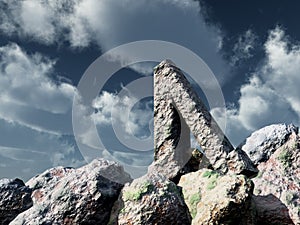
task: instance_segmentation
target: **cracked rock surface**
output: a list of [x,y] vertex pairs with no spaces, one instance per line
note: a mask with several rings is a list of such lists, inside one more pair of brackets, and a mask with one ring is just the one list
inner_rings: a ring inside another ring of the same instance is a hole
[[111,181],[106,176],[110,174],[115,178],[121,179],[124,181],[131,181],[129,175],[125,173],[122,167],[116,163],[101,159],[96,159],[89,164],[78,169],[67,168],[59,167],[48,170],[28,181],[27,184],[33,190],[32,197],[34,203],[32,207],[19,215],[9,224],[13,225],[28,224],[32,225],[45,224],[107,224],[109,219],[111,209],[123,186],[122,184]]
[[131,183],[125,185],[118,200],[115,205],[116,208],[111,219],[111,224],[126,225],[130,224],[135,225],[143,224],[147,225],[154,224],[162,224],[185,225],[191,224],[191,218],[187,207],[185,203],[180,189],[173,182],[162,176],[157,174],[149,174],[137,179],[136,179]]
[[1,179],[0,182],[0,224],[3,225],[9,224],[9,222],[13,220],[17,215],[31,207],[33,203],[31,197],[32,190],[26,186],[25,185],[23,181],[19,179]]

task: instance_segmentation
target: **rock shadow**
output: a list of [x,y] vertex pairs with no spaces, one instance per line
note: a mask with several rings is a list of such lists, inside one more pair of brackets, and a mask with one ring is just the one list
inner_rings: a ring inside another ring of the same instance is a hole
[[293,221],[292,220],[289,215],[289,211],[286,205],[280,201],[277,197],[272,194],[270,194],[265,196],[257,195],[259,196],[253,195],[252,199],[256,206],[257,214],[257,224],[264,225],[270,225],[268,224],[277,225],[294,225]]

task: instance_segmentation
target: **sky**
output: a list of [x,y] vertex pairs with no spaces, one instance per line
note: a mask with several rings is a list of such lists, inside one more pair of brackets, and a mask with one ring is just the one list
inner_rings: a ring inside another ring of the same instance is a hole
[[[209,108],[215,119],[221,123],[226,117],[226,126],[224,132],[235,147],[255,130],[273,123],[293,123],[298,126],[300,115],[300,32],[298,23],[300,15],[300,2],[291,0],[287,3],[280,1],[245,1],[229,0],[225,1],[191,0],[53,0],[0,0],[0,161],[0,177],[28,179],[46,169],[56,166],[65,166],[78,167],[99,156],[119,161],[128,167],[128,171],[141,171],[151,163],[153,152],[152,148],[153,136],[153,94],[141,99],[126,87],[133,82],[143,79],[144,84],[135,87],[136,91],[153,90],[152,69],[158,62],[144,62],[125,67],[111,76],[90,104],[91,111],[84,105],[78,108],[76,121],[85,125],[85,130],[76,136],[73,130],[72,115],[74,95],[81,94],[77,86],[87,70],[98,57],[116,47],[134,41],[157,40],[175,43],[194,52],[207,64],[220,85],[226,104],[225,116],[218,108]],[[130,143],[135,138],[146,144],[144,150],[132,149]],[[191,81],[193,86],[206,104],[205,96],[196,82]],[[96,126],[97,135],[90,133],[90,125]],[[122,135],[116,134],[116,125]],[[116,60],[118,55],[112,55],[112,60]],[[99,137],[102,144],[99,148]],[[118,94],[123,90],[123,95]]]

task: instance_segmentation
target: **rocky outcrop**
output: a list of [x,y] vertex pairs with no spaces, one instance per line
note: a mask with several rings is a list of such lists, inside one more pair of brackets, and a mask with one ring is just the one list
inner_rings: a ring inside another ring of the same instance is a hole
[[[59,167],[51,169],[31,179],[27,183],[33,190],[32,196],[34,204],[31,208],[20,214],[10,225],[43,224],[108,224],[110,213],[114,202],[118,197],[123,185],[112,181],[115,180],[131,181],[129,175],[125,173],[122,167],[116,163],[102,159],[98,159],[85,166],[78,169],[66,168]],[[107,174],[111,174],[111,181],[108,177]]]
[[114,212],[111,219],[111,224],[126,225],[130,224],[135,225],[146,224],[144,225],[158,224],[187,225],[191,223],[191,218],[187,207],[185,203],[180,189],[172,182],[160,175],[149,174],[135,180],[131,184],[126,184],[122,191],[118,201],[116,203]]
[[182,176],[178,185],[182,187],[184,198],[186,203],[193,218],[192,223],[193,225],[222,224],[232,225],[247,224],[255,224],[255,210],[252,206],[251,200],[253,188],[253,183],[243,175],[222,175],[215,171],[207,169],[203,169],[196,172],[190,173]]
[[300,143],[300,139],[297,133],[298,129],[291,125],[287,126],[282,124],[265,127],[253,133],[250,137],[246,139],[243,149],[251,149],[252,155],[258,164],[259,173],[257,177],[253,179],[255,185],[254,194],[258,196],[254,197],[257,207],[259,221],[266,222],[263,224],[300,224]]
[[298,134],[298,128],[291,124],[290,125],[282,124],[275,124],[273,125],[267,126],[263,128],[252,133],[251,136],[246,139],[238,148],[240,148],[248,154],[250,158],[256,165],[262,162],[266,162],[274,152],[288,140],[289,136],[293,133]]
[[181,70],[174,65],[170,60],[165,60],[158,65],[154,71],[154,131],[155,165],[160,172],[169,178],[174,178],[179,170],[187,163],[191,156],[190,147],[190,130],[200,145],[215,170],[219,170],[223,173],[243,174],[247,176],[251,176],[256,175],[258,171],[246,154],[240,149],[235,150],[207,109],[195,92]]
[[[20,180],[0,180],[0,224],[7,224],[12,220],[11,225],[68,224],[150,225],[154,224],[207,225],[259,225],[276,224],[281,225],[300,224],[300,137],[295,126],[282,124],[269,126],[255,132],[238,147],[234,149],[194,91],[180,70],[171,61],[164,61],[156,67],[154,77],[154,110],[155,158],[146,175],[133,181],[119,164],[102,159],[97,159],[87,165],[77,169],[60,167],[50,169],[28,181],[26,185]],[[190,148],[190,130],[194,135],[205,153]],[[260,173],[252,180],[249,179],[258,172],[257,167]]]
[[16,217],[17,215],[31,207],[33,203],[31,198],[31,194],[32,192],[30,188],[26,187],[23,181],[19,179],[1,179],[0,182],[0,224],[2,225],[6,225]]

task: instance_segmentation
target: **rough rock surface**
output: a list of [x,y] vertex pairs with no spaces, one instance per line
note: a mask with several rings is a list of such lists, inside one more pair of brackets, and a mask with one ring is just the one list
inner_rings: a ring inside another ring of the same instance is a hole
[[[175,184],[164,177],[159,175],[155,175],[146,175],[133,181],[132,183],[125,185],[118,200],[115,205],[115,209],[112,215],[110,224],[127,225],[156,225],[161,224],[184,225],[191,224],[191,218],[187,207],[183,199],[181,191]],[[115,221],[117,217],[118,222]]]
[[[256,198],[256,200],[259,217],[262,221],[268,221],[270,225],[275,219],[277,217],[278,224],[291,224],[287,215],[287,211],[294,224],[300,224],[300,150],[300,137],[294,132],[287,137],[286,143],[274,150],[270,148],[273,153],[267,161],[259,163],[258,168],[260,172],[257,177],[252,180],[255,184],[254,194],[258,195],[259,198]],[[286,208],[282,207],[274,208],[274,204],[280,205],[278,201],[284,204]],[[264,200],[262,196],[269,196],[269,195],[273,196],[273,205],[270,197]],[[259,211],[263,208],[263,212]]]
[[165,60],[156,67],[154,73],[154,132],[155,154],[155,163],[158,169],[161,168],[161,173],[170,178],[174,177],[174,174],[187,163],[191,155],[190,148],[190,143],[189,130],[192,132],[215,170],[221,170],[224,174],[228,172],[250,176],[257,174],[257,170],[246,154],[240,149],[234,150],[232,146],[195,92],[181,70],[174,65],[171,61]]
[[[205,225],[215,224],[238,225],[260,225],[275,224],[279,225],[300,224],[300,137],[295,126],[282,124],[269,126],[255,132],[236,149],[233,148],[201,101],[193,90],[181,71],[171,61],[164,61],[156,67],[154,77],[154,117],[155,161],[149,168],[148,174],[133,181],[119,164],[102,159],[98,159],[87,165],[78,169],[58,167],[50,169],[28,181],[26,185],[20,180],[0,180],[0,225],[9,223],[13,225],[87,224],[134,225],[182,224]],[[206,154],[190,149],[190,130]],[[257,167],[260,172],[252,181],[247,178],[257,174]]]
[[30,188],[26,187],[23,181],[19,179],[1,179],[0,182],[0,224],[3,225],[9,224],[9,222],[13,220],[18,214],[26,210],[31,207],[33,203],[31,198],[31,194],[32,192]]
[[261,162],[266,162],[275,151],[279,147],[283,145],[288,139],[289,136],[293,133],[298,133],[298,128],[291,124],[290,125],[282,124],[276,124],[268,126],[263,128],[252,133],[251,136],[246,139],[243,143],[241,143],[239,147],[243,150],[248,154],[250,158],[256,165]]
[[[51,169],[38,176],[31,179],[26,183],[34,190],[32,196],[34,204],[31,208],[21,214],[11,222],[11,225],[30,224],[30,225],[37,224],[107,224],[114,201],[117,199],[123,185],[110,180],[131,181],[129,175],[124,172],[123,168],[116,163],[102,159],[98,159],[85,166],[78,169],[66,168],[59,167]],[[109,175],[111,175],[111,180],[108,179]]]
[[253,183],[243,175],[221,175],[217,172],[207,169],[201,169],[199,171],[187,174],[182,176],[178,185],[182,187],[184,198],[187,205],[193,218],[192,223],[193,225],[230,224],[234,225],[243,224],[255,224],[255,211],[253,211],[251,199],[253,188]]
[[289,211],[285,204],[282,203],[278,198],[271,194],[264,196],[253,196],[252,199],[254,204],[256,208],[257,215],[256,220],[257,218],[257,225],[268,225],[272,224],[279,225],[292,225],[294,224],[289,215]]

